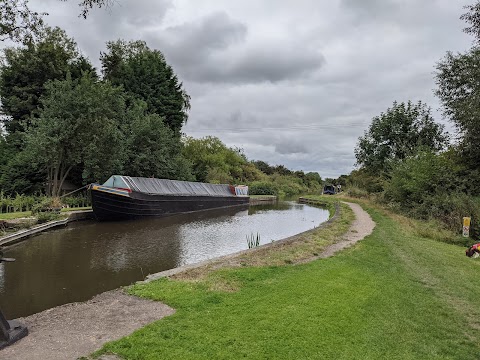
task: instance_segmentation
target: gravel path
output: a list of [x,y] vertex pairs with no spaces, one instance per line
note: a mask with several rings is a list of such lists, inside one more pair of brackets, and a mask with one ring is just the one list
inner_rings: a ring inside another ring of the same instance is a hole
[[[19,360],[42,359],[55,360],[76,359],[89,354],[100,348],[105,343],[126,336],[138,329],[152,322],[174,313],[173,309],[164,304],[127,295],[121,290],[114,290],[98,295],[87,302],[68,304],[54,308],[20,319],[29,329],[30,334],[15,344],[0,351],[0,359]],[[338,251],[348,247],[372,233],[375,225],[371,218],[358,204],[346,203],[353,211],[356,217],[349,230],[340,241],[327,247],[317,258],[324,258],[332,256]],[[105,356],[100,359],[119,359],[115,356]]]
[[29,328],[29,335],[16,343],[0,351],[0,359],[19,360],[36,360],[40,359],[49,360],[63,360],[76,359],[82,356],[86,356],[98,349],[106,342],[121,338],[152,322],[174,313],[173,309],[162,303],[143,299],[125,294],[122,290],[115,290],[100,294],[85,302],[68,304],[50,309],[19,320]]
[[319,256],[320,258],[324,258],[332,256],[337,252],[351,246],[360,240],[361,240],[372,233],[375,226],[375,222],[371,218],[369,214],[364,210],[362,209],[360,205],[354,203],[344,202],[346,204],[352,209],[356,217],[351,226],[348,232],[347,232],[342,240],[338,242],[327,247]]

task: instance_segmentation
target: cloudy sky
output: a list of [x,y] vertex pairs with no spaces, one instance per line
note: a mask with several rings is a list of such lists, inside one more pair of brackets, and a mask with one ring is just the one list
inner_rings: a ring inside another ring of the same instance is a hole
[[355,163],[354,148],[358,138],[369,125],[372,117],[387,109],[394,101],[421,100],[431,106],[439,122],[444,122],[438,110],[439,104],[433,93],[435,64],[448,51],[464,51],[470,47],[472,39],[461,31],[465,24],[458,18],[464,11],[462,7],[474,0],[251,0],[234,1],[230,0],[117,0],[110,9],[93,9],[87,20],[77,17],[80,11],[75,0],[31,0],[31,8],[48,12],[47,24],[65,29],[77,42],[82,52],[99,68],[99,53],[105,50],[106,41],[119,39],[132,40],[143,39],[150,47],[161,50],[178,75],[192,99],[192,108],[184,132],[192,137],[217,136],[228,145],[242,148],[249,159],[265,161],[273,165],[282,164],[291,169],[319,172],[322,177],[334,177],[351,172]]

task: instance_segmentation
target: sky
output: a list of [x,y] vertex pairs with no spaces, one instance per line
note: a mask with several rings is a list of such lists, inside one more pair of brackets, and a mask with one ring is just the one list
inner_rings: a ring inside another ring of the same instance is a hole
[[283,165],[290,169],[317,172],[324,178],[351,173],[355,164],[354,148],[373,118],[389,108],[394,101],[422,101],[431,107],[436,120],[452,130],[451,124],[442,117],[439,103],[433,93],[435,86],[435,65],[448,51],[463,52],[472,46],[472,38],[462,32],[465,25],[459,18],[465,11],[462,6],[474,2],[463,0],[213,0],[117,0],[107,9],[93,9],[86,20],[80,17],[79,0],[30,0],[31,9],[49,12],[46,21],[50,26],[59,26],[75,39],[81,51],[100,70],[99,56],[108,41],[120,39],[129,40],[145,40],[150,47],[161,51],[178,76],[191,99],[189,118],[182,132],[193,137],[216,136],[228,146],[241,148],[249,160],[261,160],[273,165]]

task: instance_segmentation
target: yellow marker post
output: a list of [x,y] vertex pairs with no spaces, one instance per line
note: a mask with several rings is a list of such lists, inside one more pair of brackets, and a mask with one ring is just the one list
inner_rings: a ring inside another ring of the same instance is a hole
[[463,220],[463,237],[469,237],[469,231],[471,220],[471,218],[469,217],[464,217]]

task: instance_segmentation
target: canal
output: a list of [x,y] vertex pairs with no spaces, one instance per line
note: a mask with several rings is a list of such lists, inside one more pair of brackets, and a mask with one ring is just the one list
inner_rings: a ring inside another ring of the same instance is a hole
[[327,210],[293,202],[279,202],[274,205],[252,206],[246,209],[222,209],[171,217],[117,222],[84,221],[70,224],[64,228],[43,233],[4,250],[5,257],[17,258],[15,263],[0,263],[0,306],[7,318],[11,319],[32,314],[66,303],[86,300],[99,293],[142,280],[150,274],[248,249],[247,236],[260,234],[260,244],[270,243],[312,229],[328,219],[329,214]]

